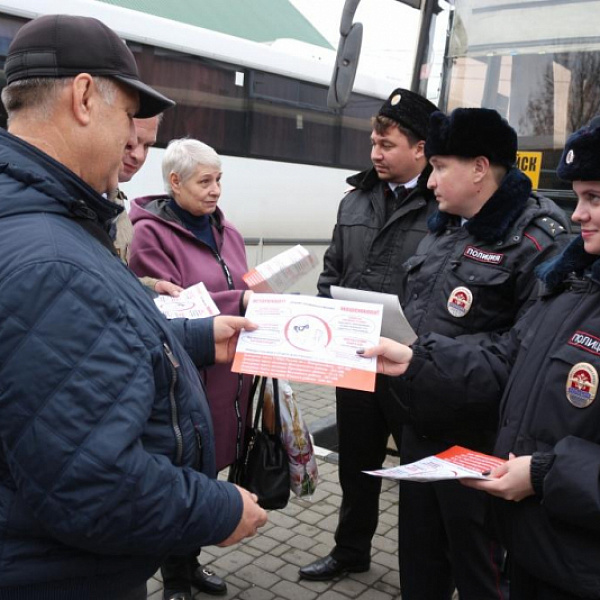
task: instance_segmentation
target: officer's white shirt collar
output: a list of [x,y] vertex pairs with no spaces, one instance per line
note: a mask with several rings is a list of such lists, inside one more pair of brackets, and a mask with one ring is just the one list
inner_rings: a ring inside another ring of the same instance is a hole
[[420,174],[408,182],[403,184],[402,183],[388,182],[388,185],[392,192],[395,192],[395,190],[398,186],[402,185],[407,189],[411,190],[415,188],[417,184]]

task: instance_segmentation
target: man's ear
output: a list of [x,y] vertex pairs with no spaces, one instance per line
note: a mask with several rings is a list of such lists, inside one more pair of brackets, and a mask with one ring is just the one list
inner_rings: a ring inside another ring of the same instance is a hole
[[484,156],[477,156],[473,161],[474,181],[478,183],[483,180],[483,179],[490,169],[490,163],[488,158]]
[[414,147],[415,153],[415,157],[418,161],[419,160],[425,156],[425,142],[424,140],[420,140],[420,141],[416,143]]
[[81,73],[75,77],[70,87],[72,111],[75,119],[83,126],[90,124],[92,110],[99,98],[98,91],[94,83],[92,76],[86,73]]

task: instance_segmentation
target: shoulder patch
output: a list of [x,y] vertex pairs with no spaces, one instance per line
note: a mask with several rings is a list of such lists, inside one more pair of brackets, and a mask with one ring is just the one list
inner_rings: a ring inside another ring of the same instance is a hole
[[566,228],[562,225],[556,220],[549,216],[540,217],[534,220],[534,224],[546,233],[553,238],[557,237],[556,236],[567,232]]

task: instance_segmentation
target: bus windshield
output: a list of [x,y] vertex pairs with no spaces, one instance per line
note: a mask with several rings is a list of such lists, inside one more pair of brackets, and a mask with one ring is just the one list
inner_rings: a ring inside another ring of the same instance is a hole
[[519,149],[538,171],[539,182],[536,188],[558,200],[571,198],[570,185],[556,178],[555,170],[567,136],[600,113],[600,35],[595,18],[600,12],[600,0],[455,0],[444,68],[443,98],[448,111],[460,106],[495,108],[506,118],[519,134]]

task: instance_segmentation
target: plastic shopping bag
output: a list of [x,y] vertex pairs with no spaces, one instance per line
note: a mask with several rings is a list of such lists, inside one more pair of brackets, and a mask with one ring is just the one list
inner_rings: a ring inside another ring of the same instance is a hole
[[290,465],[290,484],[291,490],[297,497],[308,498],[314,493],[318,482],[318,468],[316,458],[307,425],[302,418],[299,406],[292,389],[288,382],[284,380],[279,380],[281,427],[281,433],[283,444],[287,451]]

